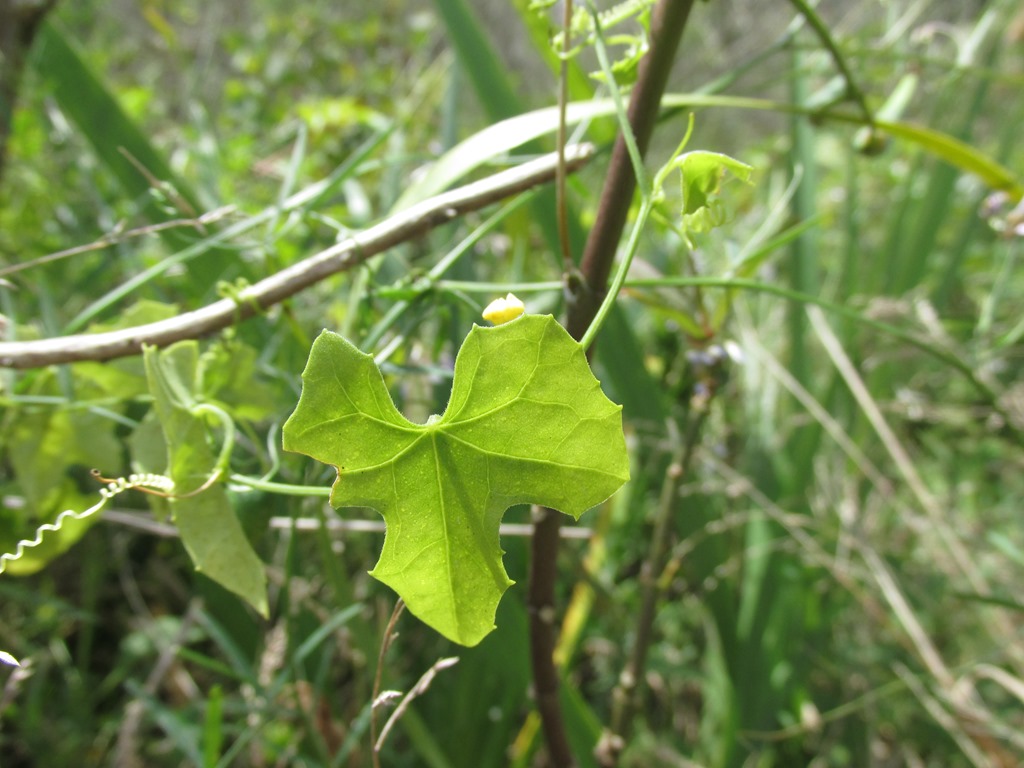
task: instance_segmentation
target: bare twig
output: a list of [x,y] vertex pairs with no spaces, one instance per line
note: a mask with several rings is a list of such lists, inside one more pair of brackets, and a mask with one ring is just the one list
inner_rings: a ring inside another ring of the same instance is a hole
[[[271,529],[284,529],[300,531],[314,531],[324,527],[331,531],[358,533],[384,533],[386,527],[384,521],[349,519],[332,519],[324,521],[314,518],[272,517],[268,524]],[[534,533],[533,526],[528,524],[502,523],[499,528],[500,537],[531,537]],[[563,539],[583,540],[592,538],[593,530],[585,527],[571,527],[560,530]]]
[[440,659],[425,672],[410,691],[406,694],[389,718],[374,745],[374,755],[378,755],[390,731],[405,712],[414,699],[425,693],[439,672],[452,666],[459,661],[458,657],[449,657]]
[[[551,154],[421,202],[334,246],[278,272],[239,292],[237,297],[220,300],[198,310],[170,319],[122,330],[96,334],[86,334],[32,341],[0,343],[0,367],[28,369],[52,364],[89,360],[105,360],[139,353],[144,345],[164,346],[179,340],[202,337],[248,318],[328,277],[351,269],[376,254],[420,236],[441,224],[553,179],[557,163],[557,154]],[[593,154],[592,145],[582,144],[566,148],[566,166],[573,171],[585,164]]]
[[[271,529],[305,532],[317,531],[325,527],[329,532],[383,534],[386,527],[384,521],[355,519],[331,519],[323,521],[317,518],[296,518],[280,516],[270,518],[268,524]],[[102,519],[106,522],[138,530],[155,536],[172,538],[178,536],[178,529],[174,525],[157,521],[151,514],[117,509],[104,510]],[[499,528],[500,537],[531,537],[534,533],[533,526],[528,524],[502,523]],[[588,540],[594,535],[591,528],[575,526],[561,529],[560,535],[563,539]]]
[[234,206],[225,206],[203,214],[196,218],[176,219],[143,226],[126,231],[119,226],[93,242],[52,253],[27,261],[0,268],[0,277],[20,272],[80,254],[103,249],[136,237],[157,233],[165,230],[177,228],[189,228],[202,230],[206,224],[213,223],[234,212]]
[[398,598],[384,633],[379,651],[377,668],[375,672],[370,715],[370,730],[372,761],[374,768],[380,768],[378,740],[378,726],[377,711],[378,707],[393,698],[390,691],[383,697],[380,690],[383,674],[383,667],[386,656],[396,636],[395,628],[405,606],[404,601]]

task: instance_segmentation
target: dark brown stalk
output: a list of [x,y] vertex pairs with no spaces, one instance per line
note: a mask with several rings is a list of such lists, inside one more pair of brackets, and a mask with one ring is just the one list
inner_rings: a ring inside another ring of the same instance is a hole
[[533,507],[534,535],[531,540],[531,550],[528,604],[530,627],[530,647],[535,704],[540,718],[551,765],[557,768],[568,768],[576,764],[566,735],[559,695],[559,673],[554,661],[554,652],[557,640],[557,627],[555,605],[555,586],[557,579],[557,559],[560,537],[561,513],[545,507]]
[[[615,144],[594,227],[589,234],[582,258],[580,270],[587,289],[580,298],[585,305],[575,312],[570,306],[568,331],[576,338],[581,338],[593,318],[605,290],[636,187],[636,178],[625,142],[620,135]],[[660,0],[652,13],[650,51],[640,65],[637,82],[632,91],[627,114],[640,154],[646,155],[670,73],[694,0]]]
[[56,0],[0,0],[0,178],[2,178],[7,146],[21,75],[37,30],[45,15],[51,10]]
[[[528,603],[530,622],[530,643],[534,691],[551,765],[558,768],[576,765],[565,730],[559,699],[559,676],[553,657],[557,636],[555,593],[561,513],[545,508],[535,508],[535,532],[531,542],[531,564]],[[581,290],[570,290],[566,328],[575,339],[581,339],[594,317],[606,287],[636,185],[636,180],[624,140],[620,135],[615,144],[594,227],[589,234],[580,268],[583,285]],[[650,51],[640,65],[637,82],[631,94],[628,112],[629,123],[642,155],[646,152],[658,115],[661,99],[694,0],[660,0],[652,14]]]

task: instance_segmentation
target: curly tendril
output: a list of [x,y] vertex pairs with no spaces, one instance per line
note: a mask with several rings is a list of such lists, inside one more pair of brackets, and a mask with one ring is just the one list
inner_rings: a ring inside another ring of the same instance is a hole
[[[95,478],[107,485],[99,490],[100,498],[97,503],[83,511],[67,510],[59,514],[54,522],[41,525],[35,532],[34,538],[21,540],[17,542],[13,553],[0,554],[0,574],[6,570],[7,564],[23,557],[27,549],[39,546],[47,533],[59,531],[68,520],[83,520],[99,512],[111,498],[127,490],[134,489],[160,496],[173,498],[174,482],[166,476],[152,473],[136,474],[112,479],[103,477],[95,468],[92,473]],[[210,480],[217,479],[218,473]]]

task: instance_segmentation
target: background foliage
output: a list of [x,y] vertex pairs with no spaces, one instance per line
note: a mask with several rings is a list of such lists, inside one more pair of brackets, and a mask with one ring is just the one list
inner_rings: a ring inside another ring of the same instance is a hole
[[[591,538],[566,540],[560,559],[564,712],[579,764],[591,766],[601,727],[626,716],[631,725],[621,765],[1013,765],[1024,757],[1021,604],[1024,397],[1021,244],[1007,210],[984,205],[992,190],[964,170],[990,161],[1020,172],[1024,20],[1014,2],[821,3],[823,25],[870,109],[961,140],[962,146],[895,129],[883,141],[858,131],[858,107],[829,50],[790,4],[721,0],[695,7],[669,87],[698,105],[691,147],[726,153],[754,167],[754,185],[726,184],[728,222],[687,242],[679,230],[680,200],[671,188],[644,233],[631,281],[599,338],[594,369],[611,399],[623,404],[633,479],[613,500],[580,518]],[[63,3],[49,16],[23,80],[0,191],[0,269],[125,230],[230,207],[202,227],[178,226],[6,275],[0,301],[9,340],[136,325],[199,306],[316,251],[426,192],[428,163],[496,121],[554,104],[553,20],[520,2],[284,3]],[[124,493],[100,521],[53,540],[0,579],[0,645],[28,665],[2,673],[0,752],[6,765],[366,765],[372,678],[394,595],[367,576],[383,537],[338,525],[377,518],[371,511],[326,509],[329,468],[279,450],[281,426],[299,398],[299,376],[314,338],[325,326],[378,355],[399,408],[417,422],[444,409],[455,352],[484,303],[514,288],[534,313],[563,313],[551,196],[542,192],[495,221],[487,213],[446,226],[198,346],[193,396],[226,412],[238,428],[229,483],[218,487],[268,568],[269,620],[195,572],[158,499]],[[65,509],[85,509],[97,499],[91,467],[109,476],[168,468],[142,358],[0,373],[0,548],[5,550]],[[544,764],[530,699],[523,588],[513,587],[500,605],[496,630],[474,649],[459,649],[407,616],[382,668],[385,687],[407,690],[441,657],[460,657],[404,715],[384,750],[385,765],[480,766]],[[570,182],[576,250],[592,220],[606,162],[603,156]],[[569,71],[571,99],[603,97],[593,45],[584,46]],[[669,109],[649,153],[651,171],[666,161],[686,129],[686,110]],[[516,147],[490,134],[454,156],[482,174]],[[505,570],[524,585],[528,566],[523,540],[504,536]],[[539,138],[512,158],[552,148],[550,117],[530,117]],[[812,116],[725,101],[725,95],[803,105]],[[607,107],[585,135],[605,148],[616,127]],[[630,39],[610,50],[619,62],[642,40],[635,19],[618,29]],[[622,705],[622,670],[640,670],[636,706]],[[169,184],[153,187],[117,149],[121,146]],[[285,202],[325,178],[330,181],[311,201]],[[312,489],[291,496],[259,479]],[[212,457],[223,434],[207,427]],[[528,509],[515,508],[505,520],[528,521]],[[483,223],[471,247],[452,250]]]

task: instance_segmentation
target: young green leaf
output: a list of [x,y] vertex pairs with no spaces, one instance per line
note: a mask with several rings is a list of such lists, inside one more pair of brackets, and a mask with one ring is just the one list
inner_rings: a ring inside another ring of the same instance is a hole
[[372,506],[382,514],[388,526],[382,554],[371,574],[395,590],[415,615],[448,638],[465,645],[476,645],[492,628],[498,601],[511,583],[502,565],[498,529],[505,509],[517,503],[540,503],[576,517],[611,495],[629,478],[620,407],[606,399],[579,346],[551,316],[527,315],[492,328],[473,327],[456,358],[452,394],[446,412],[421,426],[410,422],[396,409],[373,358],[327,330],[315,340],[303,377],[301,400],[283,428],[284,447],[332,465],[339,471],[330,496],[333,506]]
[[681,155],[675,162],[681,173],[683,205],[682,213],[683,223],[686,229],[693,232],[706,232],[724,223],[726,217],[720,201],[714,198],[719,193],[722,181],[728,171],[744,182],[749,182],[753,167],[724,154],[705,151],[695,151]]
[[168,474],[174,481],[176,498],[170,499],[170,507],[183,543],[197,570],[249,602],[265,617],[268,613],[266,580],[262,563],[252,548],[228,499],[222,483],[215,483],[194,495],[188,495],[201,487],[216,469],[217,460],[207,443],[207,430],[203,418],[195,413],[199,358],[198,345],[194,340],[176,343],[162,352],[149,346],[144,351],[144,362],[157,416],[164,433],[167,449]]

